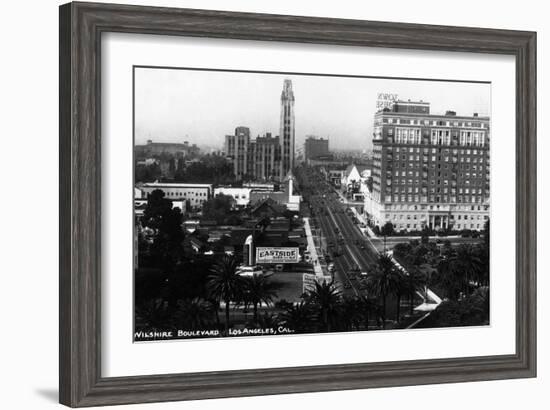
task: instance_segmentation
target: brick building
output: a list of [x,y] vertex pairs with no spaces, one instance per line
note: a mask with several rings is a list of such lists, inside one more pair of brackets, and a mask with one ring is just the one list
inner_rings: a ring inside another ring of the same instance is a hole
[[381,227],[390,221],[396,230],[421,230],[425,227],[436,229],[466,229],[481,230],[489,216],[490,204],[490,119],[475,113],[471,116],[462,116],[453,111],[447,111],[444,115],[430,114],[430,104],[426,102],[396,101],[392,107],[377,112],[374,117],[372,191],[366,200],[365,209],[373,223]]
[[307,136],[304,145],[304,158],[307,162],[307,160],[328,157],[330,153],[329,150],[329,143],[328,139],[318,138],[314,136]]

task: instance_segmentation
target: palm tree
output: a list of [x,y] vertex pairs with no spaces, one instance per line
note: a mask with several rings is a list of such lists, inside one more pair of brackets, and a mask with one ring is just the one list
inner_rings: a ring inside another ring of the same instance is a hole
[[273,300],[277,298],[278,292],[277,292],[280,287],[278,283],[271,282],[267,277],[260,275],[254,275],[246,279],[246,287],[244,295],[245,303],[253,305],[253,315],[254,321],[257,325],[258,319],[258,307],[262,302],[268,305],[274,301]]
[[489,325],[490,309],[490,292],[489,287],[482,286],[476,289],[469,298],[468,301],[471,307],[471,314],[474,318],[474,324]]
[[328,332],[332,330],[332,325],[338,315],[341,305],[341,293],[336,286],[333,285],[333,282],[326,283],[324,280],[322,283],[315,282],[315,288],[307,292],[306,297],[306,301],[310,302],[318,311],[322,330]]
[[438,273],[437,281],[445,290],[448,298],[454,300],[458,300],[459,293],[463,287],[463,278],[460,272],[456,258],[456,255],[442,259],[437,266],[437,275]]
[[358,308],[362,315],[364,323],[365,330],[369,331],[369,322],[372,313],[376,317],[379,313],[380,309],[378,304],[373,301],[370,297],[363,295],[358,299]]
[[346,331],[355,330],[353,329],[359,330],[361,323],[364,318],[364,313],[362,309],[362,301],[358,298],[353,298],[347,297],[343,299],[341,309],[341,320],[343,327]]
[[479,267],[478,278],[478,282],[480,286],[489,286],[489,282],[490,260],[489,247],[484,245],[477,250],[477,257],[480,262]]
[[314,314],[310,305],[306,301],[301,301],[300,303],[291,305],[283,312],[279,316],[280,321],[287,327],[297,332],[305,332],[311,330],[314,322]]
[[399,323],[400,321],[400,314],[401,302],[402,296],[410,294],[408,287],[409,285],[408,278],[405,277],[402,272],[399,271],[399,275],[396,278],[395,288],[394,292],[396,297],[396,322]]
[[258,326],[265,329],[267,328],[271,328],[276,329],[279,325],[277,318],[274,314],[266,312],[263,312],[263,314],[258,316]]
[[427,275],[420,270],[418,266],[414,266],[409,270],[406,282],[406,290],[408,291],[409,299],[409,315],[411,316],[413,315],[414,301],[415,295],[418,288],[427,285]]
[[230,304],[232,301],[236,303],[242,301],[243,295],[246,288],[246,282],[245,278],[237,273],[237,263],[235,258],[231,256],[225,255],[222,259],[211,268],[211,273],[207,279],[207,290],[210,296],[219,302],[223,301],[225,304],[225,334],[228,335],[229,325]]
[[208,294],[207,301],[210,305],[212,310],[214,311],[216,324],[217,328],[220,329],[220,323],[221,323],[219,315],[220,303],[220,301],[212,296],[212,295]]
[[457,251],[456,259],[458,263],[459,269],[463,272],[464,278],[463,285],[465,294],[468,295],[469,293],[471,280],[475,280],[478,284],[479,282],[482,262],[476,254],[471,246],[461,245]]
[[202,329],[207,326],[212,322],[212,305],[208,302],[199,298],[195,298],[191,299],[182,299],[177,302],[177,310],[175,314],[176,322],[180,328],[193,330]]
[[385,330],[386,308],[386,300],[388,295],[397,293],[401,282],[401,274],[395,266],[390,256],[386,254],[381,254],[378,259],[378,264],[377,269],[374,269],[373,273],[367,277],[368,284],[376,296],[382,300],[382,325]]
[[160,298],[149,300],[146,302],[136,306],[135,315],[136,329],[155,330],[165,330],[172,327],[173,323],[173,319],[171,310],[169,307],[167,302]]

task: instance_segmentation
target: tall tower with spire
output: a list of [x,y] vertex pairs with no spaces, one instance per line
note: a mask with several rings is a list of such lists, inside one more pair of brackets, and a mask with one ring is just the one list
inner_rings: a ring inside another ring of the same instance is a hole
[[294,95],[292,88],[292,83],[290,79],[285,79],[281,96],[280,130],[281,158],[281,164],[280,179],[282,180],[294,167],[295,136]]

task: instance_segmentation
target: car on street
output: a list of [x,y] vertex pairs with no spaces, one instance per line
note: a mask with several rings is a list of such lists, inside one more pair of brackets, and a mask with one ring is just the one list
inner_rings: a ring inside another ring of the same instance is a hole
[[241,276],[249,277],[254,276],[261,275],[263,274],[263,270],[261,266],[257,265],[253,266],[250,266],[240,265],[237,269],[236,273]]

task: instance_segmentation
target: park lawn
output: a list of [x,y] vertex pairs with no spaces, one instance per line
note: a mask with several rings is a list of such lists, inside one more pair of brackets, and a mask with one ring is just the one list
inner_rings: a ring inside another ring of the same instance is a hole
[[273,282],[279,283],[281,287],[278,292],[278,296],[277,300],[285,300],[289,302],[299,302],[302,294],[303,280],[303,273],[299,272],[275,272],[270,276],[270,280]]

